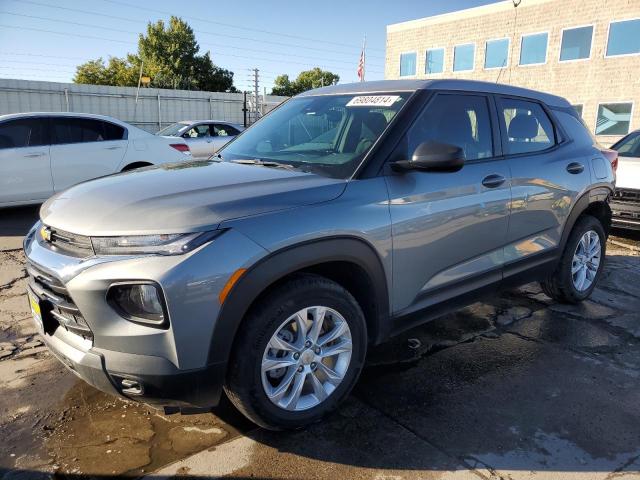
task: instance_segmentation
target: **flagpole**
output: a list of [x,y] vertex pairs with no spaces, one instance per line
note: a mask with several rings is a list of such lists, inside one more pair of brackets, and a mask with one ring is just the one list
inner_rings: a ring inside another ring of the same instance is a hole
[[364,35],[363,44],[363,48],[362,52],[363,60],[363,70],[362,79],[361,81],[365,82],[366,62],[366,34]]

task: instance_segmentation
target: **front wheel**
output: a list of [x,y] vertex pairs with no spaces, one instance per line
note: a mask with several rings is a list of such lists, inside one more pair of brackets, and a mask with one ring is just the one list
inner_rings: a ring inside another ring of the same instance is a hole
[[271,429],[295,429],[317,421],[334,408],[347,396],[355,384],[362,369],[366,352],[366,325],[360,306],[349,292],[336,283],[320,276],[304,274],[297,276],[266,293],[252,309],[239,328],[229,366],[225,391],[236,407],[251,420],[260,426]]
[[594,216],[584,215],[576,223],[569,237],[558,266],[554,274],[541,283],[543,291],[552,298],[563,303],[578,303],[589,297],[595,287],[603,269],[606,250],[606,236],[602,224]]

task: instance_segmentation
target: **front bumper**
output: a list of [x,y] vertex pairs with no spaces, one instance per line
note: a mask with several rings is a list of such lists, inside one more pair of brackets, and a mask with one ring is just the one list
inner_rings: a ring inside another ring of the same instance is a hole
[[610,204],[612,211],[612,226],[627,229],[640,230],[640,190],[626,189],[617,188]]
[[[100,390],[157,406],[210,407],[218,404],[226,370],[226,359],[211,355],[210,348],[219,310],[218,294],[234,271],[261,254],[261,248],[238,233],[224,234],[213,242],[185,255],[170,256],[108,257],[79,258],[61,254],[36,238],[34,229],[27,237],[24,243],[31,294],[38,298],[42,307],[42,324],[37,323],[44,342],[53,354],[76,375]],[[129,281],[150,280],[161,286],[167,303],[169,327],[161,329],[134,323],[120,316],[107,302],[106,293],[112,283]],[[225,255],[220,257],[218,249],[224,249]]]

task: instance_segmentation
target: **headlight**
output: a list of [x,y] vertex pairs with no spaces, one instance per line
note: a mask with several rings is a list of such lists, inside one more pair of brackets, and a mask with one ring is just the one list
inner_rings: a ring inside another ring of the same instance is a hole
[[138,284],[117,284],[112,286],[109,290],[107,296],[108,302],[127,319],[136,322],[148,324],[159,327],[166,326],[164,299],[160,289],[155,283],[140,283]]
[[201,233],[201,232],[182,234],[167,234],[145,235],[110,237],[92,237],[91,240],[94,251],[96,255],[126,255],[145,254],[176,255],[186,253],[213,239],[220,234],[223,230],[215,230],[217,231]]

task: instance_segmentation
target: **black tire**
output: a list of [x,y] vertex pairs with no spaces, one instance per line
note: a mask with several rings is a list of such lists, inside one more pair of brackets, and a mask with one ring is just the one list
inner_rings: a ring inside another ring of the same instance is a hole
[[[606,235],[603,227],[600,221],[591,215],[584,215],[579,218],[570,234],[555,272],[548,278],[541,282],[541,287],[544,293],[557,301],[562,303],[577,304],[589,297],[594,289],[601,275],[604,266],[606,253]],[[601,257],[594,281],[587,289],[580,291],[575,287],[571,273],[573,257],[579,242],[583,235],[588,231],[592,231],[596,232],[599,238],[601,247]]]
[[[337,406],[350,392],[357,381],[364,364],[367,346],[367,333],[365,319],[359,304],[349,292],[338,284],[324,277],[310,274],[300,274],[266,292],[248,313],[239,328],[231,355],[224,389],[231,402],[249,419],[260,426],[272,430],[297,429],[318,421]],[[272,403],[267,396],[262,385],[261,367],[262,357],[269,341],[283,321],[303,308],[316,305],[329,307],[337,311],[346,320],[351,332],[352,350],[350,362],[342,381],[323,402],[307,410],[297,411],[286,410]]]

